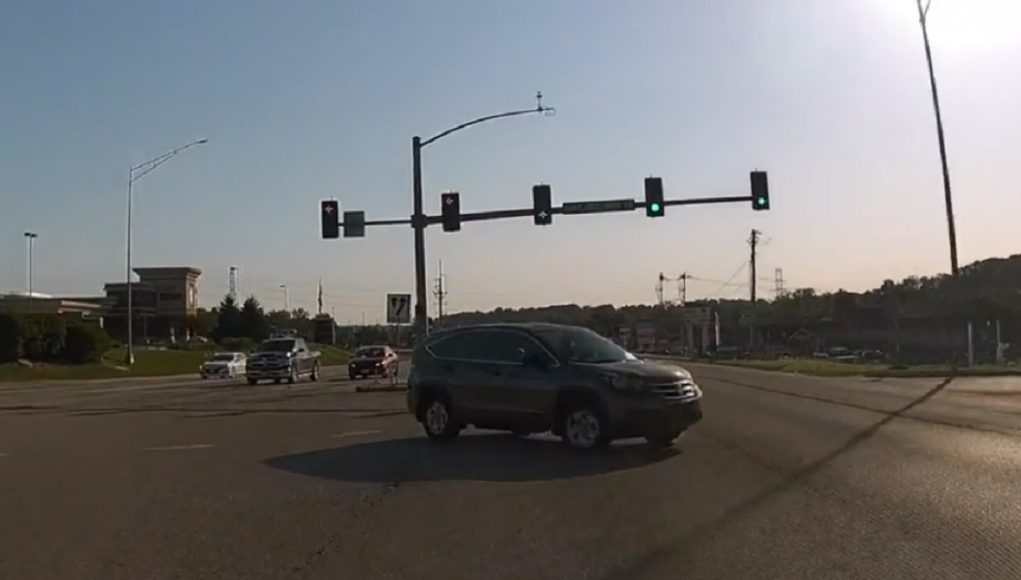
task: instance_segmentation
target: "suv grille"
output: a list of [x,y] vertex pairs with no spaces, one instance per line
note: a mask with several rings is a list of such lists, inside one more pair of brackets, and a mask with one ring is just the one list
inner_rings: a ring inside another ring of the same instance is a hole
[[677,382],[653,385],[653,391],[664,398],[672,400],[692,398],[696,396],[697,392],[693,382],[688,379],[682,379]]

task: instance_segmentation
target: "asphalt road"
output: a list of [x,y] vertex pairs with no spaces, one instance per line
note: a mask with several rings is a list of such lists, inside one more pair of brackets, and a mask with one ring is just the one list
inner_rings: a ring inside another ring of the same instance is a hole
[[692,368],[705,391],[705,420],[685,435],[673,451],[656,452],[637,442],[619,442],[603,453],[575,453],[547,437],[516,438],[500,433],[469,432],[450,444],[431,444],[403,409],[403,393],[355,393],[355,382],[329,374],[322,382],[285,386],[193,381],[98,382],[40,386],[0,385],[0,578],[194,579],[203,578],[503,579],[852,578],[1021,578],[1021,397],[1014,385],[973,379],[896,380],[818,379],[712,367]]

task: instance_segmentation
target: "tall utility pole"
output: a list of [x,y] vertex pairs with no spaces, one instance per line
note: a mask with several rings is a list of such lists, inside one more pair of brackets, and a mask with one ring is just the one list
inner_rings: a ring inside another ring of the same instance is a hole
[[415,282],[416,297],[414,323],[417,330],[424,336],[429,333],[427,309],[427,288],[425,256],[425,231],[428,221],[423,209],[423,191],[421,157],[422,148],[450,134],[480,123],[506,117],[538,113],[553,114],[555,109],[543,105],[541,91],[536,94],[536,108],[505,112],[481,117],[450,128],[424,140],[418,136],[412,137],[413,210],[414,214],[410,220],[414,231]]
[[775,298],[782,298],[785,292],[783,274],[782,268],[775,268]]
[[33,274],[33,242],[38,237],[37,233],[26,231],[24,235],[27,241],[28,256],[27,263],[27,287],[30,313],[34,312]]
[[755,229],[751,229],[751,235],[748,241],[750,248],[750,301],[754,307],[756,300],[756,283],[757,279],[756,274],[756,250],[761,232]]
[[666,278],[662,272],[660,272],[658,278],[656,288],[657,303],[660,307],[664,305],[664,282]]
[[442,259],[439,262],[439,273],[436,279],[436,283],[434,293],[437,299],[438,309],[438,319],[442,319],[445,315],[445,301],[448,294],[445,287],[445,276],[443,272]]
[[280,284],[279,287],[283,290],[284,298],[284,307],[285,311],[289,314],[290,313],[289,298],[289,292],[288,288],[286,284]]
[[917,0],[919,16],[922,30],[931,88],[933,104],[935,113],[939,150],[942,169],[945,203],[948,227],[951,265],[951,272],[955,278],[958,274],[958,261],[955,223],[952,200],[950,180],[941,113],[927,29],[927,15],[932,0],[926,0],[923,8],[922,0]]
[[755,338],[755,324],[754,315],[756,304],[756,288],[757,278],[756,274],[757,270],[756,265],[756,250],[761,232],[753,228],[748,242],[750,246],[750,299],[751,303],[749,313],[751,317],[748,322],[749,330],[749,349],[754,348]]
[[678,277],[679,284],[678,289],[679,293],[680,305],[683,306],[686,304],[686,282],[689,277],[689,275],[685,272]]

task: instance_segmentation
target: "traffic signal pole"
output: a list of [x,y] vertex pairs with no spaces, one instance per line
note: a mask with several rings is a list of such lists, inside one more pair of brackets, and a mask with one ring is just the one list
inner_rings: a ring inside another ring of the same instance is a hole
[[414,210],[412,221],[414,239],[415,283],[416,300],[415,305],[414,325],[421,331],[420,336],[428,335],[427,300],[425,250],[425,216],[423,212],[423,197],[421,163],[421,151],[422,145],[420,137],[414,136],[412,140],[413,174],[413,206]]
[[[412,137],[413,177],[413,205],[414,211],[411,221],[414,232],[415,276],[415,291],[416,297],[414,326],[421,336],[428,335],[428,308],[427,277],[425,257],[425,229],[428,223],[423,211],[423,192],[421,158],[422,148],[446,136],[471,126],[500,118],[537,113],[553,114],[555,110],[542,104],[542,95],[540,91],[536,95],[537,105],[534,109],[517,110],[485,116],[466,122],[441,132],[423,141],[419,136]],[[367,221],[365,225],[377,225]]]

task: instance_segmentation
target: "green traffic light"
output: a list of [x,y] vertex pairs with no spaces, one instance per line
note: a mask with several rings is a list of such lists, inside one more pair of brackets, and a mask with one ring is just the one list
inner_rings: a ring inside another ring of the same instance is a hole
[[762,206],[766,205],[766,198],[762,197],[758,197],[756,200],[757,205]]
[[661,211],[661,205],[658,203],[652,203],[650,207],[652,212],[653,212],[657,213]]

